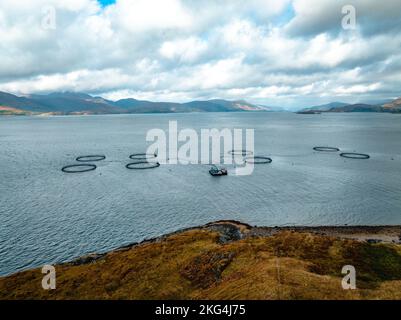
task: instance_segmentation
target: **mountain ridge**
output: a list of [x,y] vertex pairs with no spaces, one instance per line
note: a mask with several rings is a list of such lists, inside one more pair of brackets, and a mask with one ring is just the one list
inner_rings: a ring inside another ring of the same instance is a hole
[[401,113],[401,97],[388,103],[381,104],[359,103],[349,104],[351,103],[338,102],[334,102],[322,105],[315,106],[304,108],[298,111],[298,113],[310,113],[337,112],[372,112],[395,113]]
[[184,103],[170,102],[156,102],[131,98],[122,99],[115,101],[109,100],[99,96],[94,96],[80,92],[70,92],[55,92],[43,95],[34,94],[19,96],[4,92],[0,92],[0,106],[11,108],[8,111],[16,110],[15,114],[38,114],[61,115],[88,114],[115,114],[150,113],[177,113],[200,112],[231,112],[284,111],[276,107],[270,107],[249,103],[244,100],[236,100],[232,101],[220,99],[206,100],[197,100]]

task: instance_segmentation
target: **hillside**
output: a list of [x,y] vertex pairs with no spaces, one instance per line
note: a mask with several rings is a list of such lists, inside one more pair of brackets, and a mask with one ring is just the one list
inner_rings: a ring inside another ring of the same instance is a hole
[[401,97],[389,103],[387,103],[383,105],[383,109],[388,110],[390,111],[395,110],[398,112],[401,112]]
[[382,107],[380,106],[365,104],[359,103],[357,104],[352,104],[340,107],[331,108],[328,112],[383,112]]
[[316,106],[305,108],[299,111],[299,113],[305,113],[314,111],[315,112],[378,112],[397,113],[401,113],[401,97],[391,102],[381,105],[364,103],[350,104],[345,103],[341,102],[335,102],[323,105]]
[[[95,98],[89,95],[81,93],[52,93],[48,95],[31,95],[26,98],[42,106],[42,111],[60,114],[72,114],[76,113],[78,114],[82,113],[89,114],[112,114],[123,113],[124,110],[113,105],[111,101],[104,100],[100,98]],[[31,111],[37,111],[35,110],[25,109]]]
[[4,107],[8,107],[23,110],[38,112],[45,112],[46,108],[43,105],[25,97],[19,97],[8,93],[2,92],[0,92],[0,105]]
[[312,111],[316,111],[323,112],[328,111],[334,108],[343,107],[349,104],[341,102],[333,102],[331,103],[330,103],[322,105],[314,106],[302,109],[301,111],[303,112]]
[[[42,274],[40,269],[25,271],[0,279],[0,299],[264,299],[401,299],[401,247],[399,239],[401,227],[333,227],[301,228],[259,228],[231,221],[221,221],[175,233],[138,244],[130,245],[106,254],[86,256],[69,263],[56,266],[57,290],[46,291],[41,288]],[[341,270],[344,265],[353,265],[357,271],[357,290],[343,290],[341,285],[342,275]],[[365,242],[370,236],[377,240]],[[380,241],[386,243],[369,243]]]
[[11,107],[4,106],[0,106],[0,115],[28,115],[31,113],[26,111]]
[[206,112],[272,111],[280,110],[267,107],[255,105],[242,100],[236,101],[219,100],[199,101],[194,101],[186,103],[162,102],[157,102],[138,100],[132,98],[115,101],[108,100],[101,97],[94,97],[84,93],[62,92],[58,92],[45,95],[28,95],[23,97],[19,97],[8,93],[0,92],[0,105],[6,107],[21,110],[21,112],[39,114],[43,113],[50,114],[66,115],[73,114],[119,114],[142,113],[161,113]]

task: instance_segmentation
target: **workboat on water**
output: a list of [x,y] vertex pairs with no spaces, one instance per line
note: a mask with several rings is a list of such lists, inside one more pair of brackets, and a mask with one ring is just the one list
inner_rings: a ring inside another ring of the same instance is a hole
[[209,173],[213,176],[223,176],[228,174],[227,169],[225,168],[220,168],[215,165],[213,165],[209,171]]

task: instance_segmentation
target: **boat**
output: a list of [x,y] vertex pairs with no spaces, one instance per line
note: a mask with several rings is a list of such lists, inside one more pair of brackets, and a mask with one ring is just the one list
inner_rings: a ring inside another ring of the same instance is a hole
[[227,169],[225,168],[220,168],[215,165],[213,165],[209,171],[209,173],[213,176],[223,176],[228,174]]

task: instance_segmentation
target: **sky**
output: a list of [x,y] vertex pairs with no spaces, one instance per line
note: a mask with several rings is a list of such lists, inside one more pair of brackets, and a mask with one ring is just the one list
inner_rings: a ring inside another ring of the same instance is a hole
[[[353,103],[381,101],[401,97],[401,0],[395,0],[233,0],[32,0],[28,1],[0,0],[0,90],[20,95],[35,93],[44,94],[55,91],[68,91],[85,92],[114,100],[130,97],[147,100],[184,102],[192,100],[221,98],[232,100],[243,99],[253,103],[294,109],[336,101]],[[350,11],[342,12],[345,5],[351,5],[355,10],[356,24],[343,27],[342,22]]]
[[99,0],[99,3],[102,4],[100,5],[104,7],[108,5],[113,4],[117,1],[114,0]]

